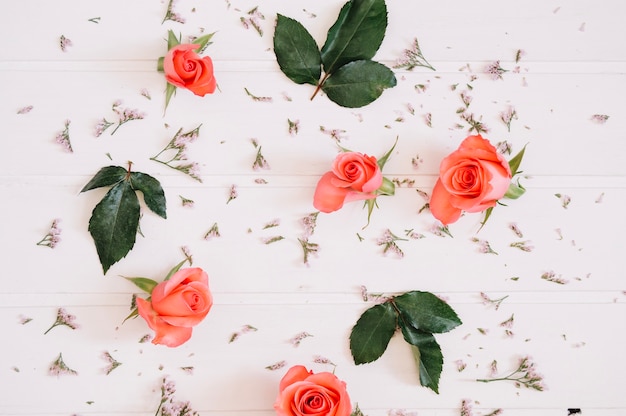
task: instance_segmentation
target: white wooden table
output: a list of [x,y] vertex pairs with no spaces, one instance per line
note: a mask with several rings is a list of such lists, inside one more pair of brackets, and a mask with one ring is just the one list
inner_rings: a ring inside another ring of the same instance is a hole
[[[283,372],[299,363],[317,371],[332,371],[347,383],[350,396],[366,415],[460,415],[463,400],[480,416],[502,408],[504,416],[566,415],[579,408],[582,415],[619,416],[626,414],[626,287],[623,274],[626,189],[626,138],[623,130],[626,90],[626,4],[620,0],[590,1],[388,1],[389,27],[376,59],[391,67],[416,37],[426,58],[436,69],[395,70],[399,83],[370,105],[355,110],[339,107],[321,95],[310,101],[311,87],[293,84],[279,71],[271,44],[276,13],[300,20],[321,44],[343,1],[179,1],[174,7],[187,23],[161,22],[168,4],[161,1],[23,0],[3,3],[0,15],[2,96],[3,157],[0,170],[2,281],[0,292],[0,320],[4,339],[0,361],[0,415],[152,415],[158,406],[161,379],[166,375],[176,382],[178,399],[188,400],[201,415],[270,416]],[[456,110],[463,105],[461,94],[472,96],[470,111],[490,129],[484,135],[494,143],[507,140],[516,152],[528,143],[523,165],[526,195],[496,210],[479,234],[480,214],[468,214],[448,227],[454,238],[434,234],[437,222],[427,210],[419,213],[436,180],[439,162],[469,133]],[[462,326],[438,337],[445,357],[439,395],[420,386],[409,348],[397,333],[381,360],[355,367],[348,346],[349,331],[370,302],[362,301],[362,285],[371,293],[393,294],[413,290],[430,291],[446,299],[464,321]],[[194,264],[207,270],[216,304],[188,343],[174,349],[138,341],[150,331],[141,318],[123,323],[136,288],[119,276],[143,276],[159,279],[182,258],[183,245],[192,253]],[[127,164],[160,180],[168,201],[167,221],[144,209],[137,245],[104,276],[87,226],[92,209],[105,191],[78,192],[102,166]],[[314,211],[311,198],[318,178],[328,169],[338,150],[330,131],[337,130],[342,147],[380,156],[399,140],[383,174],[402,183],[393,197],[381,197],[368,228],[362,204],[353,202],[333,214],[320,214],[312,238],[321,248],[306,267],[298,239],[304,231],[301,219]],[[187,35],[217,31],[206,53],[213,57],[220,91],[202,98],[180,89],[163,115],[165,81],[155,61],[165,53],[167,29]],[[191,130],[201,124],[200,138],[190,146],[189,159],[200,164],[202,183],[150,160],[180,128]],[[502,375],[528,354],[549,387],[542,392],[516,387],[512,382],[479,383],[495,360]],[[146,113],[145,118],[124,124],[114,135],[93,136],[99,119],[111,116],[114,101]],[[384,255],[377,241],[387,229],[404,239],[410,229],[425,238],[397,241],[405,256]],[[44,336],[59,307],[74,315],[79,328],[57,327]],[[35,245],[60,218],[61,240],[54,249]],[[50,376],[47,370],[59,354],[78,375]],[[258,19],[263,35],[241,24],[255,6],[265,19]],[[68,119],[73,154],[54,141]],[[270,169],[252,169],[257,151],[253,139],[260,146]],[[493,80],[484,69],[496,60],[508,71]],[[508,129],[499,116],[510,107],[518,113]],[[123,364],[107,375],[105,352]],[[487,242],[496,253],[483,253],[474,238]],[[497,309],[480,295],[504,300]],[[220,237],[203,238],[215,223]],[[304,332],[308,334],[296,348],[290,340]],[[72,41],[63,52],[59,45],[61,35]],[[287,366],[274,371],[265,368],[283,360]],[[298,133],[290,133],[288,120],[299,123]],[[524,240],[531,252],[510,246]],[[226,203],[233,184],[239,197]],[[317,355],[335,364],[314,364]],[[514,234],[509,225],[517,224],[524,237]],[[183,206],[181,196],[194,201],[193,207]],[[609,115],[603,123],[593,115]],[[285,239],[264,244],[277,235]],[[263,229],[276,219],[279,226]]]

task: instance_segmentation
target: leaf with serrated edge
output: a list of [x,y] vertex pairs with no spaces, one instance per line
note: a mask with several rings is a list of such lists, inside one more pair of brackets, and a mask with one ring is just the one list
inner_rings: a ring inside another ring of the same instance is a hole
[[397,315],[391,304],[387,303],[383,303],[374,306],[366,310],[359,319],[352,329],[350,337],[350,348],[355,364],[360,364],[372,362],[379,358],[384,352],[389,342],[395,331],[397,322]]
[[364,60],[349,63],[341,67],[331,76],[326,81],[321,88],[327,95],[329,99],[341,106],[351,108],[355,108],[362,107],[374,101],[382,94],[384,90],[395,86],[397,82],[393,71],[384,65],[374,61]]
[[149,209],[158,215],[163,218],[167,218],[166,213],[166,200],[163,189],[157,179],[147,174],[139,172],[132,172],[130,175],[130,182],[133,189],[141,191],[143,194],[144,200]]
[[358,60],[371,59],[379,48],[384,38],[387,25],[387,8],[384,0],[350,0],[342,8],[335,23],[331,27],[328,32],[326,41],[321,50],[321,56],[325,73],[331,73],[347,63]]
[[453,309],[445,302],[430,292],[411,291],[393,298],[393,302],[399,311],[401,318],[407,321],[415,328],[428,333],[441,333],[450,331],[462,323]]
[[139,222],[140,208],[138,199],[128,181],[121,181],[109,190],[105,196],[96,206],[92,212],[88,229],[94,240],[99,258],[105,274],[112,265],[127,255],[134,245]]
[[439,381],[443,366],[443,355],[440,348],[433,335],[418,330],[400,321],[401,330],[405,341],[411,344],[411,349],[417,366],[419,370],[420,385],[432,389],[435,393],[439,394],[438,387]]
[[275,54],[281,71],[290,79],[298,84],[308,84],[317,85],[321,75],[321,59],[317,44],[313,38],[303,25],[297,21],[288,17],[278,14],[276,26],[273,41]]
[[100,187],[111,186],[123,180],[126,174],[127,174],[127,170],[121,167],[117,166],[110,166],[101,168],[91,180],[82,188],[80,192],[83,192],[98,188]]
[[140,289],[147,293],[151,294],[153,290],[159,283],[152,279],[141,277],[123,277],[127,280],[133,283]]

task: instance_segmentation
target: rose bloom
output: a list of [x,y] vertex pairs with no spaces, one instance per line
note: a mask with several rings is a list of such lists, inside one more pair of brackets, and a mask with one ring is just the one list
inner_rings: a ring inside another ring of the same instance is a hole
[[151,343],[155,344],[161,344],[171,347],[179,346],[191,338],[192,327],[201,322],[208,313],[213,303],[212,296],[209,290],[207,273],[199,268],[184,268],[175,273],[167,280],[158,284],[152,291],[150,300],[136,298],[138,312],[141,317],[145,319],[151,329],[155,331],[155,336]]
[[433,190],[430,202],[430,209],[433,215],[445,225],[452,223],[459,219],[463,211],[468,212],[480,212],[495,206],[497,200],[503,197],[508,190],[512,176],[509,164],[490,142],[479,135],[467,137],[460,145],[458,149],[443,159],[440,165],[440,174]]
[[320,211],[326,213],[335,211],[341,208],[345,202],[376,198],[375,191],[383,184],[383,177],[376,158],[356,152],[343,152],[338,155],[333,163],[332,170],[324,174],[320,179],[316,188],[313,200],[314,207]]
[[207,56],[201,57],[194,51],[201,45],[191,44],[179,44],[169,50],[164,58],[163,65],[166,80],[177,87],[185,88],[191,91],[198,96],[203,96],[214,92],[216,88],[216,82],[213,72],[213,64],[211,58]]
[[279,394],[275,402],[274,407],[278,416],[349,416],[352,410],[350,400],[346,388],[346,383],[338,379],[334,374],[327,372],[314,373],[303,366],[299,365],[291,367],[279,383]]

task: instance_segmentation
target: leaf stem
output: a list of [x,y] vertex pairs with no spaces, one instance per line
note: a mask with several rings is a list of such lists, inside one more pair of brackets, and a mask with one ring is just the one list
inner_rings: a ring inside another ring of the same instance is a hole
[[313,100],[317,94],[321,89],[326,81],[330,75],[329,73],[326,73],[318,84],[313,94],[310,99],[311,100]]

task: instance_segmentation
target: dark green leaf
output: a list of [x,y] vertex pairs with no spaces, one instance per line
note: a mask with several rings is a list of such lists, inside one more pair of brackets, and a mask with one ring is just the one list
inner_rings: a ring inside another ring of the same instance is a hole
[[142,277],[124,277],[124,278],[133,283],[140,289],[150,294],[151,294],[153,289],[159,284],[155,281],[151,279]]
[[519,167],[520,165],[525,152],[526,144],[509,162],[510,169],[513,176],[515,176],[518,172],[519,174]]
[[355,364],[360,364],[372,362],[379,358],[384,352],[396,328],[397,320],[397,315],[392,305],[388,303],[384,303],[373,306],[365,311],[352,329],[350,337],[350,348]]
[[453,309],[446,303],[430,292],[412,291],[393,298],[393,302],[396,306],[400,313],[401,321],[406,321],[415,328],[428,333],[441,333],[449,331],[462,323]]
[[97,188],[101,187],[110,186],[122,181],[127,173],[127,170],[121,167],[117,166],[109,166],[101,168],[91,180],[82,188],[81,192],[83,192]]
[[140,211],[138,198],[128,181],[121,181],[111,188],[102,200],[93,210],[88,229],[94,240],[99,258],[105,274],[112,265],[127,255],[134,245],[139,221]]
[[341,67],[350,62],[360,60],[368,60],[373,57],[383,41],[387,25],[387,8],[384,0],[350,0],[342,8],[336,21],[329,30],[325,43],[321,50],[321,57],[324,67],[324,71],[331,74]]
[[321,76],[321,59],[317,44],[308,31],[296,20],[278,14],[276,26],[273,40],[274,44],[274,49],[281,71],[290,79],[299,84],[309,83],[316,86]]
[[411,349],[417,366],[419,370],[420,385],[432,389],[435,393],[439,394],[438,387],[439,381],[443,366],[443,355],[440,348],[433,335],[416,329],[409,325],[405,325],[401,321],[400,326],[405,341],[411,344]]
[[486,223],[490,216],[491,216],[494,207],[490,207],[486,209],[485,212],[484,218],[478,231],[480,231]]
[[134,190],[138,190],[142,192],[144,197],[144,200],[149,209],[163,218],[166,218],[166,199],[162,188],[158,180],[151,176],[140,172],[132,172],[130,175],[130,179],[131,185]]
[[386,88],[394,87],[397,82],[394,74],[389,68],[382,64],[372,61],[364,60],[349,63],[341,67],[331,76],[326,80],[321,89],[327,94],[328,98],[341,106],[351,108],[362,107],[372,102],[378,98]]

